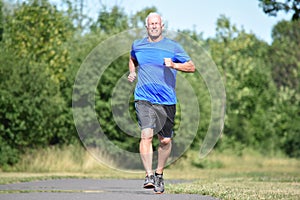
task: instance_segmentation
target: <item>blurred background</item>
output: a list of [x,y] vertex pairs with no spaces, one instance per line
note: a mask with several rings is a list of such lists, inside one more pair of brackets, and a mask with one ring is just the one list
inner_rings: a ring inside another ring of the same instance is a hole
[[[300,2],[296,0],[276,1],[259,0],[243,1],[226,1],[212,4],[205,1],[187,1],[183,4],[171,1],[118,1],[50,0],[38,0],[16,1],[0,0],[0,158],[0,171],[18,170],[18,166],[26,159],[37,157],[42,160],[45,155],[54,154],[52,161],[58,158],[57,152],[68,152],[78,160],[84,153],[76,148],[81,146],[72,115],[72,93],[76,74],[87,55],[100,43],[115,34],[134,28],[144,28],[144,21],[149,12],[158,12],[162,14],[168,29],[177,31],[189,36],[206,50],[220,71],[226,90],[226,105],[225,124],[222,136],[214,150],[218,152],[229,152],[235,155],[242,155],[247,151],[266,156],[279,156],[300,159],[300,87],[299,83],[300,69]],[[115,83],[128,71],[128,55],[126,54],[113,62],[105,72],[97,88],[95,100],[95,107],[104,132],[110,140],[124,150],[138,152],[138,139],[122,133],[113,119],[110,100]],[[190,151],[198,151],[206,133],[210,118],[210,97],[204,82],[200,76],[188,77],[190,84],[199,88],[200,125],[195,139],[190,147]],[[180,111],[176,117],[180,120]],[[19,170],[26,170],[23,165]],[[130,111],[135,115],[132,107]],[[247,9],[252,10],[245,14]]]

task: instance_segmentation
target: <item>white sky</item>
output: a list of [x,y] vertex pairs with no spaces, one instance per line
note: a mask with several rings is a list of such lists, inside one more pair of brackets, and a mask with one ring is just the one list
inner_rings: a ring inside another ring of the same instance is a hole
[[[273,26],[279,21],[283,19],[289,20],[292,16],[282,12],[281,11],[277,17],[272,17],[265,14],[259,6],[259,0],[84,0],[84,4],[88,6],[89,15],[93,17],[97,17],[102,5],[107,5],[108,8],[117,5],[124,9],[125,13],[131,15],[148,7],[155,6],[160,14],[163,16],[168,25],[168,29],[174,30],[183,29],[188,29],[192,30],[195,28],[198,33],[202,32],[205,38],[215,36],[216,22],[219,17],[223,14],[228,18],[232,24],[236,25],[239,29],[244,28],[249,33],[254,33],[259,38],[271,44],[271,31]],[[61,0],[52,0],[52,2],[58,2]]]

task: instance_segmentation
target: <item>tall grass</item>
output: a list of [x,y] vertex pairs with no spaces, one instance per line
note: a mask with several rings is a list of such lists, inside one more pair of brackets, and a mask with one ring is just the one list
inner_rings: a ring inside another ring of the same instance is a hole
[[[166,171],[170,172],[175,171],[189,172],[191,170],[195,170],[200,172],[204,170],[225,171],[245,172],[258,171],[285,171],[289,169],[300,169],[300,161],[296,159],[293,159],[282,156],[272,157],[266,157],[252,150],[247,150],[241,155],[236,155],[230,151],[226,152],[212,152],[205,159],[200,159],[197,151],[188,151],[184,156],[180,158],[174,163],[167,167]],[[77,145],[73,145],[61,147],[54,146],[32,151],[28,151],[21,159],[21,161],[11,168],[1,169],[5,172],[24,172],[47,173],[55,172],[94,173],[100,172],[104,170],[109,171],[116,171],[111,169],[97,160],[84,148],[79,144]],[[180,174],[177,174],[175,178],[181,178]]]
[[33,172],[37,173],[62,172],[60,173],[67,172],[90,172],[97,171],[105,169],[105,167],[97,162],[84,148],[79,145],[69,145],[71,146],[57,147],[58,146],[46,147],[47,148],[31,151],[29,151],[22,157],[20,162],[11,168],[5,170],[7,171],[14,172]]

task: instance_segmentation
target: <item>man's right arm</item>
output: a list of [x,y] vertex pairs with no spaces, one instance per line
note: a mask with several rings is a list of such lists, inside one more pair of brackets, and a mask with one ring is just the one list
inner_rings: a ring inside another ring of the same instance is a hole
[[133,82],[136,78],[136,69],[138,65],[137,61],[131,56],[130,55],[129,64],[129,71],[128,80],[129,82]]

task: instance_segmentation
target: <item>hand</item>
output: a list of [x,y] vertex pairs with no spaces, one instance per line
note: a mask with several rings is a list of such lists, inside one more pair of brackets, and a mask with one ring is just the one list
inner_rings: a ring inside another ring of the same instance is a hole
[[173,62],[171,58],[164,58],[164,62],[167,67],[174,68],[175,69],[176,64]]
[[130,72],[130,74],[128,76],[128,80],[129,82],[133,82],[136,78],[136,72]]

